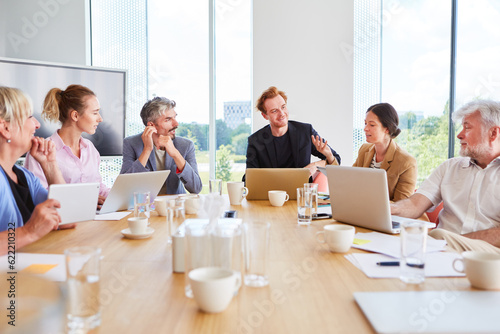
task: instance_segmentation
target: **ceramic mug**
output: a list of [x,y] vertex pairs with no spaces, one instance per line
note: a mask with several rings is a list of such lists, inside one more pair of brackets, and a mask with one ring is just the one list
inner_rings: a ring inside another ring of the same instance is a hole
[[237,292],[241,285],[241,275],[234,271],[229,269],[218,267],[202,267],[189,271],[189,278],[194,298],[201,310],[208,313],[218,313],[224,311],[228,306],[231,301],[233,296]]
[[[471,285],[472,286],[479,289],[490,290],[500,290],[500,255],[477,251],[467,251],[462,253],[462,258],[458,258],[453,261],[453,268],[458,272],[465,273]],[[461,268],[456,266],[458,263],[462,263]]]
[[142,234],[146,233],[148,225],[148,219],[144,217],[132,217],[128,218],[128,225],[129,229],[132,234]]
[[336,224],[324,225],[324,230],[316,233],[316,237],[318,242],[327,244],[331,252],[343,253],[347,252],[350,248],[354,240],[355,230],[354,226]]
[[241,182],[227,182],[227,189],[230,202],[231,205],[241,205],[242,200],[248,195],[248,188],[244,187],[244,182],[240,181]]
[[289,195],[285,192],[287,191],[277,190],[272,190],[268,191],[268,197],[270,202],[272,206],[274,206],[278,207],[283,206],[284,203],[289,200]]

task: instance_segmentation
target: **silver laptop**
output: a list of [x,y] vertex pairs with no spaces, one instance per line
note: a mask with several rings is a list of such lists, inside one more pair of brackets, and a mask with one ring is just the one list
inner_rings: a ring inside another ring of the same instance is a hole
[[57,210],[61,218],[61,222],[60,225],[78,222],[94,220],[95,216],[100,187],[99,183],[74,183],[70,184],[54,184],[49,186],[48,198],[59,200],[61,207]]
[[296,199],[297,193],[296,189],[309,182],[310,171],[306,168],[250,168],[246,170],[246,186],[248,190],[247,200],[268,200],[268,190],[283,190],[287,192],[290,200]]
[[[358,167],[350,167],[326,165],[332,212],[332,218],[338,221],[382,232],[396,234],[400,232],[400,222],[411,219],[395,216],[391,216],[386,171],[382,169],[377,169]],[[432,222],[429,226],[436,226]]]
[[168,177],[170,170],[165,170],[161,171],[155,171],[139,173],[120,174],[115,181],[102,207],[97,214],[101,214],[125,210],[133,208],[133,193],[137,191],[149,191],[151,195],[151,202],[155,198]]

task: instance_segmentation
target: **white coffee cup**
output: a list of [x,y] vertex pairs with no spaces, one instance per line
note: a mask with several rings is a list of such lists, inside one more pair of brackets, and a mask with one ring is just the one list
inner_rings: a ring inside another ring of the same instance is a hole
[[277,190],[269,190],[268,193],[269,200],[272,206],[277,206],[275,207],[283,206],[284,203],[289,200],[289,195],[285,192],[287,191]]
[[185,199],[184,203],[185,213],[188,214],[196,214],[198,211],[200,207],[200,202],[201,200],[199,195],[193,194],[187,194],[185,195],[179,196]]
[[160,216],[166,216],[167,214],[167,200],[168,199],[164,198],[157,197],[156,199],[155,197],[154,204],[155,210],[158,214]]
[[[456,271],[461,273],[465,273],[471,285],[472,286],[479,289],[490,290],[500,290],[500,255],[477,251],[467,251],[462,253],[462,258],[458,258],[453,261],[453,266]],[[457,268],[457,263],[462,262],[462,268]]]
[[237,292],[241,285],[241,276],[236,272],[229,269],[217,267],[202,267],[190,271],[188,276],[189,276],[190,283],[194,298],[201,310],[208,313],[216,313],[224,311],[228,306],[232,299],[233,295]]
[[316,239],[321,243],[325,243],[328,245],[331,252],[343,253],[347,252],[350,248],[354,240],[355,230],[354,226],[335,224],[331,224],[329,225],[325,225],[323,231],[318,231],[316,234]]
[[132,217],[128,218],[128,225],[129,229],[132,234],[142,234],[146,233],[148,225],[148,219],[144,217]]
[[227,182],[227,189],[230,202],[231,205],[241,205],[242,200],[248,195],[248,188],[244,187],[244,182]]

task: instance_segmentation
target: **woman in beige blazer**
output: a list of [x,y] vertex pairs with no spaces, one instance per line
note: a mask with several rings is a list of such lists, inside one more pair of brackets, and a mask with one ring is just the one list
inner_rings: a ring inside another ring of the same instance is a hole
[[382,103],[371,106],[367,111],[364,130],[367,143],[362,145],[359,151],[354,167],[364,167],[384,169],[387,173],[389,195],[391,201],[397,201],[407,198],[413,194],[415,190],[417,177],[417,166],[416,159],[396,144],[393,139],[397,137],[401,131],[398,127],[399,121],[398,115],[394,107],[387,103]]

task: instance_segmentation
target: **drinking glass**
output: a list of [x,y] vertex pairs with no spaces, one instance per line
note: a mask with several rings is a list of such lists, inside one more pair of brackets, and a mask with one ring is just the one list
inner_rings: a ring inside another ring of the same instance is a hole
[[194,298],[192,292],[189,279],[189,272],[194,269],[202,267],[210,267],[212,262],[211,247],[211,240],[209,230],[206,222],[191,221],[189,224],[185,225],[185,243],[186,247],[185,252],[185,264],[184,262],[185,270],[184,269],[185,277],[185,295],[190,298]]
[[150,216],[150,193],[151,192],[148,191],[144,192],[134,192],[134,216],[137,217],[146,217],[148,220]]
[[210,179],[209,182],[209,193],[211,194],[215,194],[222,195],[222,180],[218,179]]
[[304,185],[304,189],[311,192],[311,206],[312,206],[311,210],[312,218],[314,218],[317,216],[318,204],[318,184],[316,183],[305,183]]
[[401,223],[401,231],[400,235],[401,245],[400,274],[400,279],[406,283],[417,284],[422,283],[425,279],[425,256],[427,236],[427,227],[426,222],[412,221],[405,221]]
[[101,249],[87,246],[68,248],[64,251],[66,267],[68,296],[67,317],[67,325],[68,333],[84,333],[100,325],[101,319],[99,296],[100,290],[100,263]]
[[298,225],[307,225],[311,224],[312,216],[312,193],[304,188],[297,188],[297,205]]
[[242,232],[241,226],[237,223],[219,223],[215,228],[212,233],[211,241],[212,245],[213,263],[214,266],[233,270],[241,280],[242,265],[243,261]]
[[178,199],[168,201],[167,204],[166,220],[167,226],[167,242],[172,244],[172,236],[176,231],[181,224],[185,221],[185,209],[184,205],[185,201],[184,198],[176,198]]
[[266,222],[243,223],[244,237],[244,254],[245,260],[244,281],[245,285],[255,287],[261,287],[269,285],[269,275],[268,277],[269,264],[270,223]]

